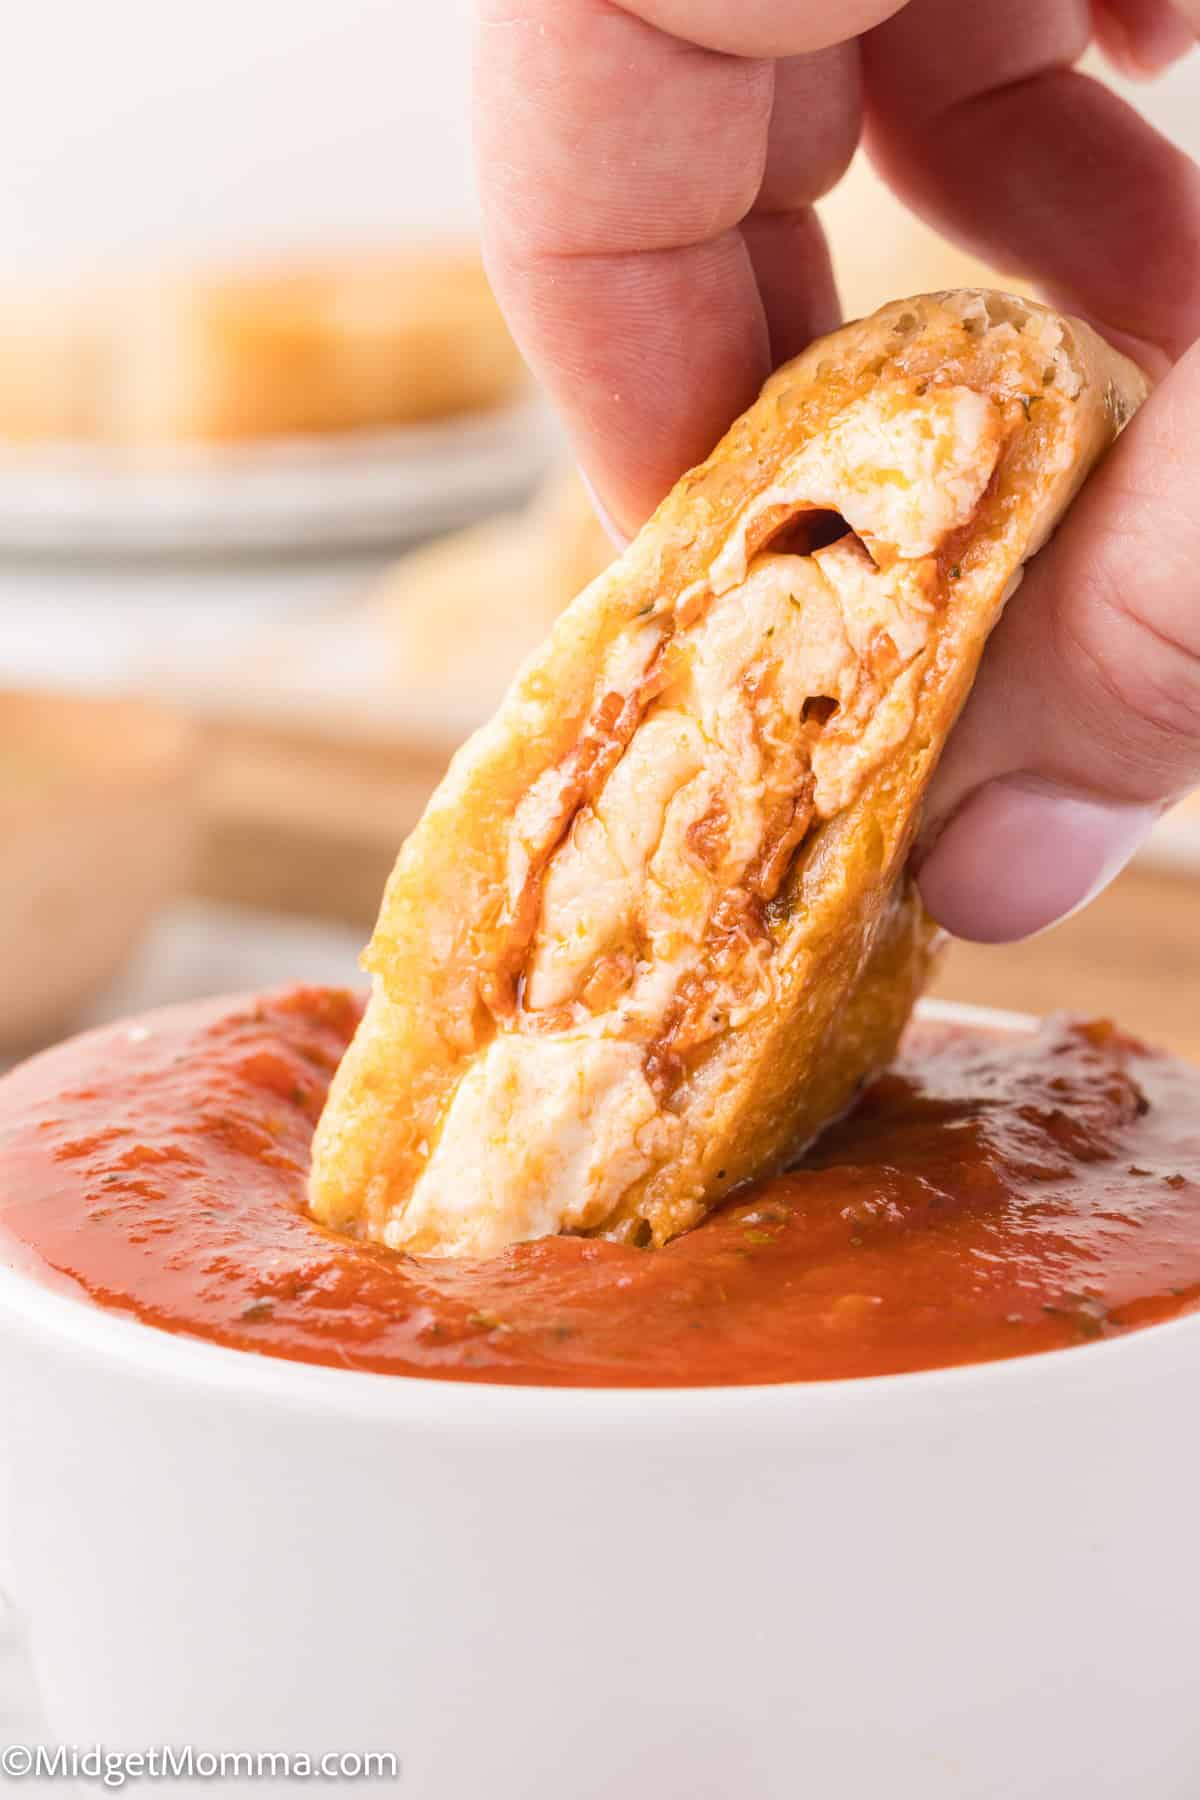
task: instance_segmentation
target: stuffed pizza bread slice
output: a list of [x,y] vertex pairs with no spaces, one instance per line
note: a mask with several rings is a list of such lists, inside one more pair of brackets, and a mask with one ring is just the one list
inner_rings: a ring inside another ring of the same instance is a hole
[[705,464],[684,477],[621,559],[577,597],[518,676],[493,720],[462,749],[396,863],[366,960],[375,982],[364,1021],[339,1070],[316,1138],[310,1200],[319,1219],[413,1253],[488,1255],[520,1240],[567,1230],[657,1245],[690,1226],[738,1181],[785,1164],[892,1051],[930,962],[935,940],[905,870],[923,794],[1005,598],[1086,475],[1143,395],[1141,375],[1083,325],[1011,296],[971,290],[903,301],[820,341],[777,373]]

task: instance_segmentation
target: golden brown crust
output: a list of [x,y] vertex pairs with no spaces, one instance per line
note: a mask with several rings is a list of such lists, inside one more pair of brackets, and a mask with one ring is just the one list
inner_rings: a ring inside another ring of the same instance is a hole
[[242,441],[410,423],[491,409],[512,399],[524,383],[523,366],[491,294],[479,257],[471,249],[432,248],[139,282],[99,295],[0,299],[0,441],[62,440],[112,442],[133,448]]
[[[465,1064],[507,1023],[494,1012],[494,979],[524,928],[514,919],[511,857],[517,808],[540,778],[554,782],[597,728],[597,677],[607,655],[648,620],[678,630],[737,576],[787,515],[786,472],[865,396],[877,393],[982,395],[1004,433],[994,472],[966,522],[920,563],[922,579],[940,590],[934,625],[896,684],[909,711],[897,742],[808,831],[759,921],[769,962],[770,998],[708,1041],[665,1102],[670,1143],[587,1228],[660,1242],[686,1227],[736,1181],[785,1162],[890,1054],[932,954],[933,936],[904,873],[924,791],[1008,590],[1143,393],[1141,375],[1085,327],[1020,299],[973,290],[903,301],[818,343],[777,373],[703,466],[686,475],[622,558],[577,599],[518,677],[494,720],[465,746],[396,863],[366,961],[377,981],[367,1018],[341,1069],[317,1139],[312,1198],[319,1217],[403,1244],[405,1203],[425,1170]],[[550,850],[561,838],[562,821],[550,821]],[[416,1248],[461,1248],[432,1238]]]

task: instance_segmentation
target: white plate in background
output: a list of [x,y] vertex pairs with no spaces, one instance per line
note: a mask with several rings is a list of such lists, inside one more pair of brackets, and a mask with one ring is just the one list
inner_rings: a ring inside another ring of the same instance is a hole
[[25,446],[0,450],[0,551],[45,555],[183,555],[306,550],[396,543],[437,533],[519,500],[532,489],[554,456],[559,440],[549,410],[535,394],[501,411],[389,430],[352,432],[234,446],[188,447],[137,460],[108,446]]
[[233,645],[211,641],[207,656],[188,659],[173,656],[169,641],[159,641],[156,657],[144,657],[138,675],[142,687],[198,716],[282,728],[365,745],[402,746],[449,755],[492,713],[512,671],[500,671],[496,692],[485,697],[459,686],[448,669],[445,679],[420,685],[400,680],[386,623],[378,607],[362,602],[313,610],[309,615],[269,619],[258,630],[244,630]]

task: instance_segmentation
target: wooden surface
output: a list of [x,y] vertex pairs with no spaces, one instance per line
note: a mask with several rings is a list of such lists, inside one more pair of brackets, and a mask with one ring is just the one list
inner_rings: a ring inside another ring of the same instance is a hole
[[382,889],[402,839],[417,820],[448,759],[442,752],[345,740],[312,732],[233,721],[207,728],[208,775],[204,799],[205,841],[196,886],[203,896],[347,923],[367,929],[374,923]]
[[1040,1013],[1058,1010],[1111,1018],[1144,1037],[1200,1061],[1200,880],[1132,866],[1086,910],[1041,936],[1016,945],[991,947],[953,943],[933,989],[944,997]]
[[[211,728],[206,843],[198,886],[208,896],[334,920],[368,931],[397,848],[444,768],[442,753],[351,742],[242,723],[229,723]],[[1041,1013],[1060,1009],[1091,1016],[1109,1015],[1134,1032],[1200,1060],[1200,880],[1134,867],[1086,911],[1039,938],[1005,947],[951,946],[933,990],[944,997]]]

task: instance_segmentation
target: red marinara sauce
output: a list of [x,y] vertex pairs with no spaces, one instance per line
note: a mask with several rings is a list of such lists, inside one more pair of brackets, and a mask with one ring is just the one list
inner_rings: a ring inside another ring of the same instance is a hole
[[0,1258],[153,1325],[274,1356],[391,1373],[476,1381],[583,1386],[670,1386],[797,1381],[872,1375],[1010,1357],[1081,1343],[1158,1322],[1200,1304],[1200,1073],[1103,1025],[1052,1022],[1028,1038],[935,1025],[914,1027],[898,1065],[875,1081],[795,1172],[742,1190],[697,1228],[658,1252],[570,1236],[524,1244],[485,1262],[412,1258],[324,1230],[304,1210],[310,1138],[333,1071],[359,1018],[359,1002],[347,992],[300,989],[264,998],[186,1006],[69,1041],[0,1080]]

